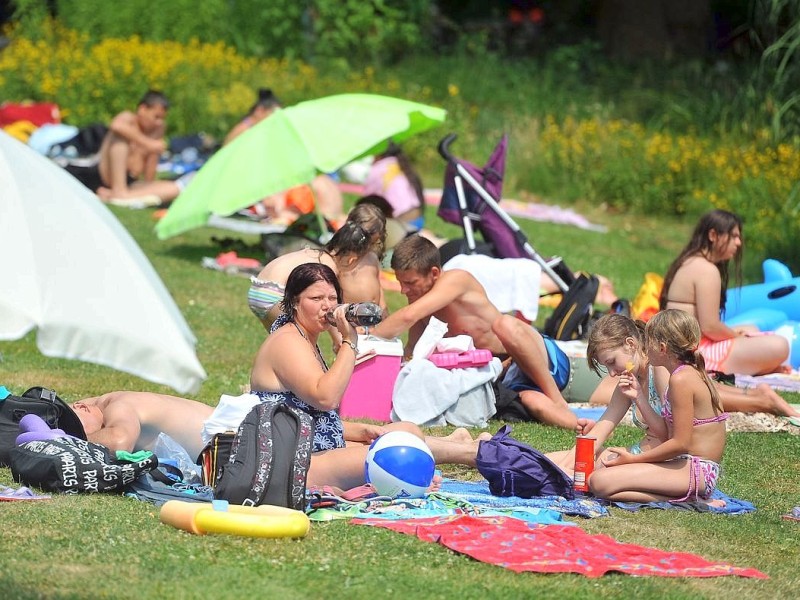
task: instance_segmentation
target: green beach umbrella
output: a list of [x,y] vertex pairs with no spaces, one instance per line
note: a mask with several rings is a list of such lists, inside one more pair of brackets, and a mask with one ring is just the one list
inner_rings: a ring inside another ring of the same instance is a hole
[[387,96],[368,94],[341,94],[303,102],[277,111],[239,136],[212,156],[173,203],[164,217],[156,226],[157,237],[164,239],[206,224],[212,214],[226,216],[253,204],[263,197],[309,182],[320,173],[331,173],[358,158],[385,150],[389,141],[398,143],[443,122],[447,112],[443,109]]

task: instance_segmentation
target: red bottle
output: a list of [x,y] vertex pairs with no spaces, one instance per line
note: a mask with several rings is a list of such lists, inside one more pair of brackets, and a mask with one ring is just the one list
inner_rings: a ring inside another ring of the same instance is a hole
[[589,492],[589,477],[593,471],[595,459],[595,444],[596,438],[587,436],[578,435],[576,438],[575,463],[574,470],[574,482],[573,486],[576,491]]

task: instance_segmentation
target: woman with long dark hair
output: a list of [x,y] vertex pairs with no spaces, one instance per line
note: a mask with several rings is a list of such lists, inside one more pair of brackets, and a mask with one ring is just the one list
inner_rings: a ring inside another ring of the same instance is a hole
[[755,375],[780,371],[789,354],[789,346],[787,340],[777,335],[759,332],[755,327],[730,327],[723,322],[729,279],[729,264],[733,261],[736,282],[741,285],[741,261],[743,245],[742,219],[737,215],[721,209],[715,209],[703,215],[696,226],[688,243],[667,270],[660,298],[660,309],[682,309],[698,319],[702,333],[699,349],[704,358],[707,370],[728,373]]

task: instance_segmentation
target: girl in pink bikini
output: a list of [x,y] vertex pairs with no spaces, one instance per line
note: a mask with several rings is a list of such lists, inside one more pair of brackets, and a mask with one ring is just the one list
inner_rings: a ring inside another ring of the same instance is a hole
[[[663,399],[661,413],[667,432],[667,440],[639,454],[632,454],[627,448],[615,447],[603,462],[606,468],[595,471],[589,481],[591,492],[596,496],[610,500],[640,502],[665,501],[708,500],[716,487],[726,439],[725,421],[728,416],[723,410],[715,387],[706,372],[704,360],[698,350],[701,334],[697,319],[682,310],[668,309],[656,314],[646,325],[647,358],[652,366],[664,366],[671,374]],[[627,376],[625,392],[635,399],[639,394],[639,382],[635,377]]]

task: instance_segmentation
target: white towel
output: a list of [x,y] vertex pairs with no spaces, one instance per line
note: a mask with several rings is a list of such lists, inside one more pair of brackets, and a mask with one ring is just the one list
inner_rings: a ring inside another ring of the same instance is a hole
[[473,395],[472,401],[459,407],[462,396],[496,379],[502,370],[500,359],[495,358],[488,364],[478,368],[474,367],[462,369],[444,369],[436,367],[431,361],[423,358],[414,358],[403,366],[394,385],[392,419],[396,421],[403,420],[426,426],[443,425],[447,422],[461,426],[485,426],[486,422],[494,413],[494,401],[490,403],[480,399],[481,395]]
[[201,435],[204,444],[208,444],[215,434],[227,431],[236,431],[250,410],[262,401],[254,394],[247,393],[236,397],[223,394],[212,414],[203,424]]
[[449,352],[453,352],[460,353],[475,350],[474,342],[471,336],[467,335],[459,335],[452,337],[442,338],[436,345],[436,351],[440,353]]
[[431,316],[425,329],[416,343],[413,350],[413,359],[425,359],[436,350],[436,346],[442,339],[447,332],[447,324],[439,320],[435,317]]
[[535,261],[525,258],[514,258],[498,259],[482,255],[458,254],[451,259],[443,266],[443,270],[460,269],[472,273],[485,289],[489,300],[503,313],[519,310],[528,321],[535,321],[538,314],[541,273],[541,268]]

